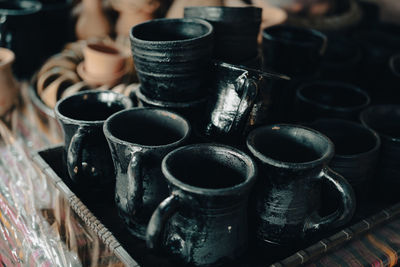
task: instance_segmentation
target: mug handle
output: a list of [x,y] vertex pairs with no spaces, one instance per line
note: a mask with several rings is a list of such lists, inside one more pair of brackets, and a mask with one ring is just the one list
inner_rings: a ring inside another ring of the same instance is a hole
[[71,179],[75,181],[77,176],[82,172],[82,156],[83,144],[86,137],[89,133],[89,131],[80,125],[79,128],[71,139],[70,144],[67,151],[67,164],[68,172],[71,178]]
[[128,211],[134,215],[140,208],[138,207],[142,206],[143,200],[142,201],[143,193],[143,184],[142,169],[143,163],[144,153],[140,151],[137,151],[133,153],[128,166],[128,181],[127,186],[128,196],[132,196],[131,200],[129,200],[127,205]]
[[323,176],[325,181],[329,183],[339,193],[340,199],[340,204],[338,209],[333,213],[324,217],[321,217],[316,214],[313,215],[309,218],[304,227],[307,232],[310,231],[312,232],[322,228],[335,228],[343,225],[349,221],[352,217],[354,213],[355,209],[356,202],[355,197],[353,190],[351,186],[344,177],[335,172],[329,168],[325,168],[323,171]]
[[173,194],[161,202],[152,215],[152,216],[147,227],[146,234],[146,244],[149,249],[158,249],[160,246],[160,237],[164,230],[165,225],[167,221],[179,208],[181,204],[180,198],[176,195]]

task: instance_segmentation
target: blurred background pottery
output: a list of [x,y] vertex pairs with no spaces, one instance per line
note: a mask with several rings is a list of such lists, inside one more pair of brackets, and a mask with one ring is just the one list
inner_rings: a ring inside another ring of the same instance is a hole
[[106,37],[110,35],[112,30],[110,22],[105,14],[103,10],[102,0],[82,0],[82,10],[77,20],[75,27],[75,31],[77,39],[88,39],[96,37]]
[[40,37],[40,31],[39,14],[42,8],[42,4],[39,2],[31,0],[16,1],[12,0],[5,1],[0,1],[0,46],[12,50],[16,56],[14,67],[15,73],[18,78],[29,78],[40,65],[41,61],[41,51],[42,41]]
[[117,73],[121,72],[125,66],[125,61],[126,57],[116,47],[109,45],[101,43],[88,43],[83,51],[84,55],[84,63],[85,71],[89,74],[95,76],[111,75]]
[[19,92],[19,86],[13,75],[12,69],[12,65],[15,59],[14,53],[8,49],[4,48],[0,48],[0,116],[3,116],[12,106],[16,104]]

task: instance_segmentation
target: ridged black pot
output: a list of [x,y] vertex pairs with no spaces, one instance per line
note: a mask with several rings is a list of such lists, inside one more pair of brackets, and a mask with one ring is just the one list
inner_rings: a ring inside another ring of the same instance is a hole
[[260,29],[262,8],[253,7],[232,7],[210,6],[196,6],[192,7],[185,7],[184,12],[184,18],[200,18],[208,21],[214,26],[214,58],[226,62],[237,64],[245,62],[257,57],[258,51],[257,37]]
[[11,0],[0,1],[0,46],[10,49],[16,54],[16,60],[14,66],[16,75],[20,78],[29,78],[40,65],[41,47],[40,32],[39,13],[42,9],[42,5],[40,2],[28,0],[19,1]]
[[341,82],[327,81],[315,81],[303,85],[296,90],[295,113],[297,121],[306,122],[311,122],[319,118],[339,118],[349,120],[358,120],[359,113],[369,105],[370,99],[367,93],[355,86]]
[[377,179],[379,179],[378,187],[380,187],[381,193],[384,198],[398,201],[398,189],[400,185],[400,166],[399,162],[400,158],[400,105],[376,105],[370,107],[361,113],[360,118],[362,123],[366,126],[376,131],[380,135],[382,144],[381,145],[381,150],[377,175]]
[[176,102],[182,102],[196,100],[205,96],[207,92],[209,73],[209,66],[212,55],[213,41],[213,28],[211,24],[206,21],[199,19],[159,19],[153,20],[137,25],[132,28],[130,37],[133,56],[136,69],[142,88],[142,93],[148,97],[157,100]]
[[[320,119],[308,126],[324,134],[329,137],[335,146],[335,154],[329,165],[332,169],[345,177],[352,186],[356,195],[357,205],[364,204],[368,197],[372,180],[375,174],[375,170],[378,162],[380,146],[381,142],[378,134],[374,131],[358,123],[339,119]],[[331,195],[328,196],[332,201]]]

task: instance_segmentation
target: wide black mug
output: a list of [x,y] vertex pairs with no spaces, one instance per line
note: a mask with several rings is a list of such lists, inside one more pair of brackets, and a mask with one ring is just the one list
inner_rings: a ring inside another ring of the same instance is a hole
[[[335,154],[329,164],[332,169],[345,177],[352,187],[355,193],[357,204],[357,209],[368,201],[372,181],[374,177],[379,157],[380,147],[381,142],[378,134],[371,129],[367,128],[361,124],[355,122],[337,119],[320,119],[308,125],[310,127],[326,135],[333,143],[335,147]],[[331,199],[333,198],[329,191],[326,195]]]
[[170,196],[165,199],[154,212],[147,228],[147,246],[154,249],[161,248],[170,255],[191,266],[213,266],[225,264],[238,259],[246,249],[248,244],[247,211],[248,196],[256,178],[256,166],[252,159],[247,155],[239,150],[226,146],[214,144],[196,144],[174,150],[163,159],[162,170],[169,185]]
[[154,108],[136,108],[117,113],[110,117],[104,124],[104,132],[110,147],[116,172],[116,178],[115,199],[120,217],[124,220],[130,232],[135,236],[141,239],[145,238],[146,227],[151,215],[158,205],[168,194],[168,188],[161,171],[161,162],[164,156],[174,149],[185,144],[190,136],[190,125],[184,118],[177,114],[166,110]]
[[[300,244],[314,232],[322,231],[343,225],[351,219],[355,209],[355,200],[353,191],[349,183],[341,176],[327,166],[334,154],[334,147],[332,143],[327,137],[316,131],[302,126],[284,124],[259,127],[249,133],[247,140],[247,147],[258,162],[259,172],[258,179],[255,189],[255,206],[253,212],[255,227],[255,235],[259,243],[270,245],[284,246]],[[317,211],[321,205],[321,198],[320,193],[321,183],[327,183],[340,199],[340,204],[336,211],[324,217],[320,217]]]
[[370,98],[368,94],[358,87],[345,83],[333,81],[315,81],[301,85],[296,91],[296,95],[294,111],[296,120],[302,122],[311,122],[319,118],[336,118],[357,121],[360,113],[364,109],[370,104]]
[[106,119],[114,113],[121,110],[132,107],[132,103],[130,99],[124,95],[108,91],[102,91],[84,91],[65,98],[57,102],[55,109],[55,115],[62,127],[64,135],[64,151],[67,169],[70,177],[79,191],[95,194],[100,193],[104,193],[104,195],[95,195],[99,199],[111,199],[114,193],[115,179],[113,164],[110,151],[107,142],[103,133],[103,125]]
[[400,105],[374,105],[363,111],[360,116],[362,124],[378,133],[381,139],[381,149],[377,174],[377,181],[379,181],[376,188],[380,192],[376,192],[383,198],[392,201],[398,201],[398,190],[400,183],[400,166],[399,162],[400,158]]
[[205,20],[192,18],[183,18],[179,19],[155,19],[137,25],[132,28],[130,33],[131,47],[135,65],[139,80],[141,84],[141,92],[148,97],[155,100],[174,102],[183,102],[197,100],[206,96],[208,87],[209,67],[212,56],[213,42],[213,28],[211,24]]
[[262,8],[253,7],[237,7],[215,6],[192,6],[184,8],[184,18],[198,18],[206,20],[212,24],[214,28],[214,58],[226,62],[236,64],[242,64],[257,57],[258,53],[258,44],[257,39],[260,29]]

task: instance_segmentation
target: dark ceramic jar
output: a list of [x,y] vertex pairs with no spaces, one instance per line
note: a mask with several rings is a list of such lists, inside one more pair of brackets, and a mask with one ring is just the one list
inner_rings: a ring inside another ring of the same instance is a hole
[[355,86],[346,83],[330,81],[317,81],[313,82],[307,83],[298,88],[296,92],[295,111],[296,121],[309,122],[319,118],[337,118],[349,120],[358,120],[360,112],[370,104],[370,99],[367,93]]
[[[260,127],[249,133],[247,140],[247,147],[258,162],[259,172],[258,181],[255,187],[255,206],[253,212],[255,219],[255,235],[260,243],[286,246],[301,243],[314,232],[335,228],[348,222],[353,215],[355,208],[355,200],[352,188],[344,178],[327,167],[334,154],[334,147],[332,143],[327,137],[316,131],[305,127],[285,124]],[[340,200],[339,207],[331,214],[325,217],[320,217],[317,211],[321,203],[320,187],[322,183],[328,183]]]
[[253,7],[236,7],[214,6],[193,6],[184,8],[184,18],[196,18],[205,19],[213,25],[214,29],[214,58],[216,59],[235,64],[243,63],[257,57],[258,53],[258,44],[257,39],[260,29],[262,8]]
[[55,115],[62,127],[64,135],[64,141],[65,145],[64,149],[66,165],[69,175],[77,189],[82,192],[93,194],[97,200],[103,199],[111,200],[114,194],[115,180],[114,170],[110,150],[102,130],[105,120],[114,113],[121,110],[132,107],[132,101],[123,95],[108,91],[83,91],[58,101],[55,108]]
[[187,142],[190,135],[190,125],[186,120],[177,114],[166,110],[154,108],[137,108],[116,113],[107,120],[104,125],[104,132],[110,147],[116,172],[116,182],[115,199],[120,217],[124,220],[132,234],[141,239],[145,239],[145,230],[151,215],[158,205],[168,194],[168,189],[161,172],[161,162],[164,156],[176,148],[183,145]]
[[23,78],[27,78],[39,67],[41,52],[41,39],[36,37],[41,34],[40,33],[39,13],[42,8],[42,4],[36,1],[30,0],[17,1],[13,0],[9,0],[5,1],[0,1],[0,46],[12,50],[16,55],[15,70],[18,77]]
[[160,247],[169,254],[179,259],[190,266],[216,266],[225,264],[235,260],[246,250],[248,242],[247,227],[247,201],[250,190],[256,179],[256,166],[252,159],[244,153],[231,147],[213,144],[197,144],[180,148],[171,152],[163,159],[162,170],[169,185],[170,196],[163,201],[153,214],[147,229],[147,244],[151,249]]
[[206,96],[208,86],[209,70],[209,66],[212,55],[213,41],[213,28],[211,24],[206,21],[199,19],[157,19],[142,23],[133,27],[130,35],[132,52],[136,69],[141,85],[142,93],[151,99],[172,102],[183,102],[197,100]]

